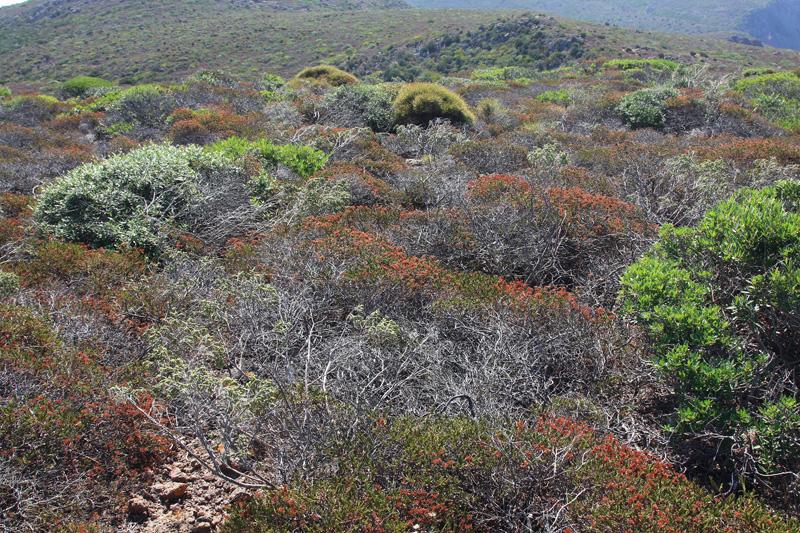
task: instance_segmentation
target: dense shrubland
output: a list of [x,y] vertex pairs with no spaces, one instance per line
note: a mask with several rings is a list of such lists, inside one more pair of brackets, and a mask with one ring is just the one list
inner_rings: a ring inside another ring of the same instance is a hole
[[[613,60],[543,71],[502,65],[434,83],[387,83],[322,66],[287,81],[270,74],[251,85],[217,72],[201,72],[175,85],[121,86],[81,76],[59,86],[57,95],[7,94],[0,101],[0,344],[0,502],[8,528],[138,528],[126,500],[147,492],[178,453],[188,449],[206,472],[246,491],[247,497],[225,512],[228,531],[540,531],[784,531],[798,528],[798,407],[796,350],[800,349],[800,214],[800,144],[787,114],[796,76],[791,73],[731,73],[725,78],[666,59]],[[765,107],[765,97],[785,107]]]

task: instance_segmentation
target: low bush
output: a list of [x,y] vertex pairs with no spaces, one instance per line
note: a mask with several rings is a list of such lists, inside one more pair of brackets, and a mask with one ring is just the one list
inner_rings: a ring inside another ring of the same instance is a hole
[[12,91],[8,88],[4,86],[0,86],[0,100],[11,97],[12,95]]
[[99,163],[87,164],[72,171],[52,184],[43,191],[35,210],[35,218],[43,229],[56,237],[97,247],[140,247],[150,252],[158,251],[164,244],[166,225],[188,223],[193,217],[210,216],[201,209],[219,195],[226,186],[245,186],[240,170],[224,158],[208,153],[197,147],[182,148],[165,145],[150,145],[127,154],[113,156]]
[[554,89],[545,91],[539,94],[536,99],[540,102],[549,103],[559,105],[566,107],[572,102],[572,98],[569,92],[565,89]]
[[442,118],[450,120],[453,124],[472,124],[476,118],[464,100],[459,96],[445,87],[430,83],[413,83],[401,88],[394,102],[396,121],[400,124],[415,124],[425,126],[433,120]]
[[312,67],[308,67],[299,72],[295,77],[295,80],[308,81],[325,85],[336,87],[358,83],[358,79],[353,75],[334,66],[328,65],[319,65]]
[[666,120],[667,100],[678,95],[676,90],[668,88],[652,88],[634,92],[623,97],[616,108],[616,112],[624,122],[633,128],[662,128]]
[[61,84],[60,90],[67,98],[82,97],[90,95],[95,91],[99,89],[107,89],[114,86],[112,82],[99,77],[83,76],[77,76]]
[[642,69],[651,69],[657,71],[664,71],[668,72],[673,71],[679,68],[680,64],[675,61],[664,59],[616,59],[607,61],[603,64],[602,68],[607,69],[617,69],[622,71],[626,71]]
[[393,96],[391,91],[384,86],[363,84],[343,85],[326,95],[321,105],[322,109],[322,118],[325,123],[334,124],[339,127],[368,127],[377,132],[386,132],[392,128],[394,121],[394,115],[392,105]]
[[254,141],[250,141],[237,137],[232,137],[226,140],[221,141],[209,146],[208,150],[215,153],[219,153],[232,160],[239,160],[245,157],[250,156],[257,158],[261,163],[270,166],[279,164],[283,165],[301,177],[307,178],[323,168],[329,157],[323,152],[311,147],[299,145],[276,145],[265,139]]
[[800,410],[797,404],[797,384],[793,377],[799,369],[796,354],[800,348],[800,183],[784,180],[762,190],[745,190],[708,212],[695,228],[663,227],[659,244],[647,255],[629,268],[622,279],[621,308],[643,326],[651,338],[656,362],[674,386],[679,405],[672,417],[676,431],[697,443],[705,442],[716,451],[716,459],[724,469],[746,477],[773,476],[775,481],[782,479],[778,472],[797,471],[800,451]]
[[772,72],[745,77],[734,84],[734,89],[749,98],[755,110],[784,128],[793,131],[800,131],[800,76],[795,72]]
[[530,427],[524,420],[495,429],[490,423],[462,418],[396,419],[375,416],[343,438],[332,437],[324,454],[334,467],[310,480],[292,480],[289,485],[239,506],[223,528],[226,533],[288,531],[474,531],[478,532],[558,530],[671,532],[692,531],[765,531],[777,533],[797,526],[796,522],[782,519],[753,498],[717,499],[656,458],[632,449],[612,437],[603,438],[584,425],[567,419],[544,417]]

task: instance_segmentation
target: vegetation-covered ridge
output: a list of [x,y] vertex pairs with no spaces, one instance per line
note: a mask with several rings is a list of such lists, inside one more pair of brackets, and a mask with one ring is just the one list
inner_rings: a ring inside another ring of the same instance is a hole
[[[449,74],[479,66],[526,65],[546,68],[573,59],[615,57],[624,54],[633,57],[656,57],[664,55],[687,62],[704,62],[729,68],[734,65],[790,67],[798,62],[795,52],[739,45],[719,39],[636,32],[611,27],[525,15],[520,21],[507,20],[521,12],[459,11],[387,8],[385,4],[369,4],[368,9],[333,9],[334,4],[313,3],[307,10],[288,9],[293,3],[175,0],[157,5],[159,17],[152,17],[153,5],[151,1],[62,2],[56,10],[35,2],[0,9],[0,83],[29,81],[41,83],[71,78],[76,72],[109,78],[119,82],[176,81],[201,68],[225,69],[240,78],[253,80],[266,69],[289,75],[310,64],[330,63],[364,74],[404,75],[409,63],[418,62],[414,67]],[[503,29],[514,37],[505,39]]]
[[602,23],[608,23],[624,27],[675,33],[692,34],[732,33],[743,30],[771,45],[798,49],[800,45],[792,28],[797,26],[797,16],[792,0],[730,0],[723,2],[715,0],[645,0],[639,1],[621,0],[504,0],[500,2],[485,0],[409,0],[416,7],[495,10],[500,9],[526,9],[544,12],[552,15]]
[[593,33],[561,42],[577,25],[531,15],[496,21],[479,32],[448,32],[423,54],[370,71],[364,62],[357,73],[329,64],[306,64],[287,79],[271,70],[246,79],[207,69],[170,83],[123,83],[77,71],[42,92],[0,85],[0,527],[9,530],[234,532],[519,531],[782,532],[800,529],[800,399],[797,352],[800,347],[800,72],[768,65],[752,68],[690,54],[598,53]]

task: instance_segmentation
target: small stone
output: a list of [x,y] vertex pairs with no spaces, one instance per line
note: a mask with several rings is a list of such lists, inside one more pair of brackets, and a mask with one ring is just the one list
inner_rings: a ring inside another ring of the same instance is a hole
[[150,516],[149,502],[140,496],[135,496],[128,501],[127,510],[129,516],[136,517],[146,517]]
[[179,499],[185,495],[189,486],[187,483],[169,482],[165,483],[161,483],[157,484],[152,487],[159,497],[165,500],[170,500],[170,501]]
[[168,475],[171,480],[177,482],[189,482],[193,481],[197,478],[187,473],[179,467],[175,467],[170,470]]
[[250,495],[248,492],[242,489],[237,489],[230,497],[230,501],[233,503],[237,503],[249,499]]
[[211,523],[207,522],[200,522],[191,529],[192,533],[209,533],[212,531],[212,527]]

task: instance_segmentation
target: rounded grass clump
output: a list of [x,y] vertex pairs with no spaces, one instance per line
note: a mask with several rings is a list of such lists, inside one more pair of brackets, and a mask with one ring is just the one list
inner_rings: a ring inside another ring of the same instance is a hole
[[425,126],[434,119],[449,119],[453,124],[470,124],[475,121],[475,117],[468,105],[459,95],[440,85],[431,83],[412,83],[403,87],[399,92],[394,102],[396,122],[400,124],[416,124]]
[[328,85],[335,87],[346,85],[354,84],[358,82],[358,78],[351,74],[334,66],[328,65],[317,65],[319,66],[308,67],[299,72],[295,77],[295,80],[304,81],[308,81]]
[[103,78],[88,76],[76,76],[63,83],[60,88],[64,96],[69,97],[81,97],[100,89],[105,89],[115,86],[112,82]]

